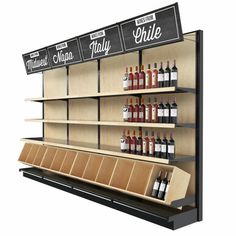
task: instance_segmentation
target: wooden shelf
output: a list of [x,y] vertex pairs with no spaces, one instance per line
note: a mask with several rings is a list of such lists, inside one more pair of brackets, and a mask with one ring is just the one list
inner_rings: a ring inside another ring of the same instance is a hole
[[46,101],[60,100],[77,99],[91,98],[108,97],[125,96],[130,95],[128,96],[136,95],[149,94],[168,93],[187,93],[185,92],[195,93],[195,89],[193,88],[186,88],[178,87],[180,88],[172,87],[166,87],[162,88],[158,88],[146,89],[134,90],[115,92],[97,93],[85,95],[62,96],[56,97],[46,97],[30,98],[26,98],[25,101],[43,102]]
[[41,138],[22,138],[21,140],[27,143],[41,144],[48,145],[52,145],[52,146],[65,148],[89,152],[103,154],[115,156],[131,159],[141,160],[143,161],[159,163],[165,164],[169,164],[179,162],[190,162],[195,161],[195,156],[177,154],[175,159],[171,160],[160,158],[144,156],[126,153],[121,152],[119,148],[117,147],[105,145],[100,145],[100,147],[96,144],[87,143],[83,142],[79,142],[71,141],[67,142],[66,140],[53,139],[45,138],[44,139],[40,137]]
[[92,125],[111,126],[118,126],[133,127],[137,127],[156,128],[172,128],[181,127],[194,128],[195,126],[195,124],[182,124],[162,123],[144,123],[134,122],[106,121],[98,121],[70,120],[65,120],[47,119],[33,118],[31,119],[25,119],[25,121],[30,122],[38,122],[47,123],[66,124],[71,124],[88,125]]

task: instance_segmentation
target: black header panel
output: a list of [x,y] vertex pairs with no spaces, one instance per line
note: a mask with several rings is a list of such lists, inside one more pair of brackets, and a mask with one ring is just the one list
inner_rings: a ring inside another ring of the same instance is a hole
[[65,65],[67,65],[81,62],[82,60],[78,44],[77,38],[74,38],[69,40],[47,47],[48,51],[50,63],[53,68]]
[[171,5],[135,18],[133,18],[124,22],[120,23],[121,30],[122,36],[124,43],[125,51],[131,51],[146,48],[153,46],[164,44],[171,43],[183,40],[182,29],[180,21],[179,11],[178,8],[178,3]]
[[23,55],[23,58],[27,74],[29,74],[37,72],[43,71],[50,68],[49,59],[48,54],[46,48],[42,49],[41,49],[37,51],[36,51],[26,54]]
[[81,45],[82,56],[84,61],[91,60],[95,59],[96,58],[104,57],[121,53],[123,52],[123,48],[122,45],[120,32],[119,27],[120,26],[116,25],[108,28],[105,28],[101,30],[79,37],[80,47]]

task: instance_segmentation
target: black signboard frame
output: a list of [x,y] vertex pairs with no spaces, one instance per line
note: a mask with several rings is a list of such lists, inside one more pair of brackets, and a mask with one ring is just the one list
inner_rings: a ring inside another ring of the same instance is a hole
[[[47,50],[49,58],[50,64],[52,69],[63,67],[69,65],[78,64],[83,62],[82,57],[81,51],[79,45],[78,38],[76,37],[75,37],[65,40],[62,41],[54,44],[47,47]],[[51,62],[51,59],[50,48],[54,47],[59,44],[66,42],[68,42],[66,43],[70,42],[74,40],[76,40],[77,44],[78,52],[79,52],[80,60],[72,62],[57,65],[53,65]]]
[[[119,24],[114,24],[101,28],[97,29],[85,34],[81,35],[77,37],[78,39],[79,44],[81,51],[81,53],[83,61],[90,61],[95,60],[101,58],[106,58],[111,56],[123,54],[125,52],[124,49],[121,33]],[[107,31],[106,30],[117,27],[118,31],[119,38],[121,49],[121,51],[113,53],[111,53],[107,55],[95,56],[92,58],[87,58],[87,60],[84,56],[83,48],[81,44],[81,40],[79,39],[89,36],[89,35],[103,30]]]
[[[150,12],[145,13],[121,22],[119,23],[122,37],[123,45],[124,43],[124,48],[125,52],[130,52],[144,49],[163,45],[177,42],[182,41],[183,41],[183,36],[181,23],[178,5],[178,3],[174,3],[174,4],[169,5],[162,8],[157,9]],[[166,10],[172,8],[173,8],[175,13],[176,27],[178,33],[178,37],[174,39],[170,39],[167,41],[163,41],[155,43],[137,47],[129,49],[126,48],[125,40],[122,28],[122,25],[127,24],[125,23],[131,22],[138,18],[144,17],[144,16],[152,14]]]

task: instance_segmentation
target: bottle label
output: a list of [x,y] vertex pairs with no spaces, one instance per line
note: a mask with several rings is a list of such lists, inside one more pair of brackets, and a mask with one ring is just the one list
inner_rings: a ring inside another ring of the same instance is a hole
[[177,117],[177,109],[176,108],[172,108],[171,111],[171,117]]
[[160,73],[162,74],[158,74],[158,82],[160,82],[164,81],[164,74]]
[[137,86],[138,83],[136,82],[138,82],[137,79],[134,79],[133,81],[133,85],[136,86]]
[[121,138],[120,141],[120,146],[121,150],[126,150],[126,143],[124,138]]
[[152,154],[150,155],[154,154],[153,149],[154,145],[153,147],[153,142],[149,142],[149,154]]
[[137,152],[141,152],[141,144],[137,144],[136,148]]
[[171,72],[171,80],[178,80],[178,73],[176,72]]
[[130,86],[131,88],[132,84],[132,80],[130,78],[128,81],[128,86]]
[[140,111],[139,114],[139,118],[142,119],[143,119],[143,111]]
[[162,109],[158,109],[158,117],[163,117],[164,115],[164,110]]
[[169,109],[164,109],[164,117],[169,117]]
[[160,183],[157,181],[155,181],[153,188],[154,190],[158,190],[159,188]]
[[131,144],[131,150],[134,151],[135,151],[135,144]]
[[165,183],[162,182],[160,186],[160,187],[159,191],[164,192],[166,184],[165,186]]
[[149,73],[146,73],[146,77],[145,84],[147,86],[149,86],[149,82],[150,78]]
[[137,112],[135,112],[137,111],[133,112],[133,118],[137,118]]
[[161,147],[161,152],[166,153],[166,144],[162,144]]
[[169,81],[169,73],[167,72],[168,73],[164,73],[164,81]]
[[156,119],[156,107],[152,107],[152,121],[155,121]]
[[149,107],[146,107],[145,109],[146,113],[145,111],[146,115],[145,113],[146,116],[145,119],[148,120],[149,120]]
[[168,153],[173,154],[175,153],[175,146],[173,145],[168,145]]
[[143,141],[143,152],[144,154],[147,153],[146,141]]
[[152,86],[155,86],[156,85],[157,75],[158,74],[154,73],[152,75]]
[[144,82],[144,81],[143,78],[139,79],[139,86],[143,86]]
[[132,112],[128,112],[128,118],[132,118]]
[[123,108],[123,119],[128,119],[128,108]]
[[155,144],[155,152],[161,152],[161,144]]

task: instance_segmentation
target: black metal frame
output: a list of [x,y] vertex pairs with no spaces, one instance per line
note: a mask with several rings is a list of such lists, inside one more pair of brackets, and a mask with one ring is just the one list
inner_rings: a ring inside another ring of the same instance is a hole
[[[194,222],[202,220],[202,209],[203,199],[202,195],[203,187],[203,31],[199,30],[190,33],[196,33],[196,87],[195,91],[196,95],[196,123],[195,128],[196,132],[196,156],[195,160],[196,186],[195,196],[191,196],[187,198],[178,200],[173,202],[172,206],[175,207],[183,206],[192,204],[195,200],[196,207],[183,207],[183,210],[176,212],[167,219],[159,214],[154,214],[144,209],[140,210],[138,206],[140,205],[140,200],[132,199],[132,204],[123,202],[126,197],[129,201],[132,197],[125,195],[121,203],[120,201],[121,193],[110,191],[112,190],[102,189],[103,194],[108,194],[108,196],[101,196],[83,189],[84,185],[88,186],[89,184],[80,181],[69,179],[65,177],[54,174],[47,175],[47,172],[34,168],[27,168],[21,169],[23,176],[57,188],[82,197],[130,214],[149,221],[166,227],[172,229],[176,229]],[[98,88],[98,92],[100,92],[100,59],[97,59],[98,78],[97,82]],[[173,213],[173,209],[170,207],[164,207],[158,204],[155,205],[162,209],[165,208],[165,212]],[[69,67],[66,65],[67,75],[66,79],[67,81],[67,96],[69,93],[69,83],[68,79],[69,75]],[[98,104],[98,122],[100,119],[100,96],[96,97]],[[139,64],[142,65],[142,52],[140,49],[139,54]],[[100,147],[100,125],[98,125],[98,143]],[[69,119],[69,101],[67,98],[67,119]],[[67,124],[67,137],[69,141],[69,124]],[[43,90],[42,95],[44,95],[44,74],[43,76],[42,84]],[[90,189],[99,187],[90,184]],[[43,119],[44,117],[44,101],[43,104],[42,108],[43,112]],[[43,139],[44,137],[44,123],[43,125]],[[65,182],[70,183],[69,188]],[[112,192],[112,198],[110,195]]]

